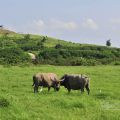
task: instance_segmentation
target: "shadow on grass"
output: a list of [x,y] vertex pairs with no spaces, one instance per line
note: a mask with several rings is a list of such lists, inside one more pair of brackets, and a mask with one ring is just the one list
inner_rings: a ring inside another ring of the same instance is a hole
[[52,90],[48,92],[48,90],[44,89],[46,90],[40,91],[42,92],[38,91],[37,93],[34,93],[34,91],[29,91],[27,92],[32,93],[36,95],[44,95],[42,96],[47,95],[53,95],[51,94],[55,95],[59,93],[60,92]]
[[12,85],[12,88],[18,88],[20,86],[16,85]]
[[7,92],[7,90],[3,88],[0,90],[3,92]]
[[4,98],[0,98],[0,108],[8,107],[10,103],[9,102],[8,100]]
[[103,99],[104,100],[110,96],[110,94],[108,93],[98,93],[93,96],[98,99]]
[[83,95],[88,96],[86,93],[87,92],[80,93],[82,92],[77,91],[73,91],[69,93],[67,92],[65,92],[64,95],[68,97],[71,96],[79,96],[77,97],[81,96],[85,96]]
[[59,107],[63,109],[70,109],[77,108],[81,109],[85,108],[85,105],[83,103],[76,101],[71,101],[73,102],[66,100],[53,100],[51,101],[52,105],[52,106],[57,107]]

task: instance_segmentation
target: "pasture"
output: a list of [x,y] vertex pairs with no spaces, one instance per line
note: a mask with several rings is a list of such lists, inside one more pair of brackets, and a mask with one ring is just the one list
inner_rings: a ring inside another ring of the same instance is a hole
[[[6,67],[0,66],[0,120],[120,120],[120,66],[91,66],[87,67],[87,66],[82,67],[78,66],[75,67],[71,66],[57,66],[41,65],[41,66],[19,67],[15,66],[11,67]],[[66,73],[71,73],[80,74],[82,73],[88,75],[90,78],[90,87],[91,91],[90,95],[87,95],[86,89],[82,95],[79,91],[72,91],[69,95],[67,90],[63,87],[62,86],[59,92],[54,92],[53,88],[50,89],[52,90],[48,93],[47,89],[45,87],[41,93],[35,94],[33,92],[32,82],[32,78],[33,74],[38,72],[52,72],[56,73],[59,77],[59,78]]]

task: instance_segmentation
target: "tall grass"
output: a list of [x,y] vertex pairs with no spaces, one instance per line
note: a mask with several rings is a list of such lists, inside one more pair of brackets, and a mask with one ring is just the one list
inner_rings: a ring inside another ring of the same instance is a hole
[[[57,120],[112,120],[119,120],[120,118],[120,76],[119,78],[120,70],[120,66],[101,66],[87,67],[57,66],[48,66],[50,65],[42,66],[43,65],[35,67],[36,66],[26,67],[6,67],[0,66],[0,120]],[[90,86],[91,92],[89,96],[88,96],[86,90],[84,94],[81,94],[80,91],[73,91],[72,90],[70,94],[68,94],[67,90],[63,87],[62,86],[59,92],[54,92],[53,88],[49,93],[45,87],[41,93],[35,94],[33,93],[32,82],[32,77],[35,72],[52,72],[56,73],[59,77],[60,78],[63,74],[67,73],[82,74],[80,73],[87,74],[90,78]]]

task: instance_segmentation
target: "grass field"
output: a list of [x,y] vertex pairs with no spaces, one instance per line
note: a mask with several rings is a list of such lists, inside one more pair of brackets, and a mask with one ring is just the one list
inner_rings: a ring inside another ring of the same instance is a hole
[[[40,66],[34,67],[36,66],[26,67],[6,67],[0,66],[0,120],[120,120],[120,66],[101,66],[87,67],[57,66],[51,66],[48,65],[44,66]],[[59,92],[54,92],[53,88],[48,94],[47,89],[42,89],[44,90],[40,93],[36,94],[33,93],[32,82],[32,77],[35,72],[53,72],[57,74],[60,78],[64,73],[72,73],[81,74],[79,73],[87,74],[90,78],[90,86],[91,92],[89,96],[88,96],[86,91],[82,94],[78,91],[73,91],[72,90],[70,94],[68,94],[67,90],[63,87],[62,86]]]

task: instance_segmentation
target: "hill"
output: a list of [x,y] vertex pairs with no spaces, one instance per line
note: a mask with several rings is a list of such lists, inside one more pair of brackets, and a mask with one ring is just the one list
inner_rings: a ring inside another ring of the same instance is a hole
[[14,34],[16,32],[8,30],[3,28],[2,26],[0,29],[0,34]]
[[[109,64],[120,64],[120,48],[115,48],[103,46],[94,45],[75,43],[66,41],[46,36],[39,35],[25,34],[19,34],[8,30],[2,29],[1,28],[0,39],[0,64],[17,64],[25,62],[29,63],[32,62],[36,64],[45,64],[64,65],[90,65]],[[29,56],[28,53],[31,53],[36,55],[36,60],[32,61],[31,61]],[[7,35],[5,31],[10,31],[7,33]],[[18,56],[19,54],[19,58]]]

